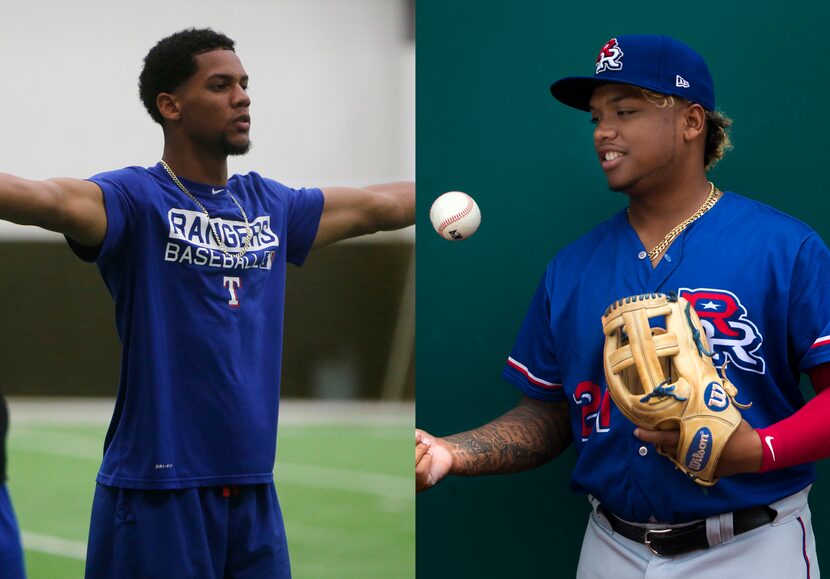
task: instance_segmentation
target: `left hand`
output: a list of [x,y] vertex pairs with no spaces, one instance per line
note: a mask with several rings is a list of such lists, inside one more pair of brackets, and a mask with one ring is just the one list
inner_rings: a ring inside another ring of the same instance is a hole
[[[743,473],[756,473],[760,470],[762,458],[762,450],[760,438],[756,432],[746,421],[742,420],[739,426],[729,439],[720,457],[715,475],[719,477]],[[642,441],[652,443],[660,447],[665,452],[676,456],[679,439],[679,430],[654,431],[639,427],[634,430],[634,435]]]

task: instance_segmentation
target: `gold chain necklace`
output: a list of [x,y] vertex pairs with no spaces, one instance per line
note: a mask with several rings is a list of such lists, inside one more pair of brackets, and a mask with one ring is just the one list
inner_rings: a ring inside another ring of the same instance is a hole
[[161,164],[178,188],[186,194],[201,210],[207,218],[214,239],[222,252],[227,256],[234,256],[241,257],[245,255],[249,249],[252,239],[252,230],[246,213],[241,205],[228,189],[228,194],[239,209],[243,217],[246,231],[246,237],[244,245],[240,251],[235,254],[230,253],[225,245],[219,237],[214,223],[207,210],[202,204],[181,182],[164,160],[161,160]]
[[[721,191],[714,186],[713,182],[709,181],[710,191],[705,201],[694,214],[676,226],[666,234],[662,241],[655,246],[655,247],[646,253],[652,262],[674,241],[676,237],[692,223],[701,217],[714,206],[720,197]],[[630,214],[630,207],[628,211]]]

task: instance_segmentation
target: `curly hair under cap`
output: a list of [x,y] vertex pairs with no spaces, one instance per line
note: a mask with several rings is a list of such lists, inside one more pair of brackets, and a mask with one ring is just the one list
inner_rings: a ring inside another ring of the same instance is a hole
[[194,56],[214,50],[221,49],[234,51],[235,42],[223,34],[216,32],[209,28],[203,29],[190,28],[173,34],[159,41],[148,53],[144,59],[144,66],[139,78],[139,96],[146,109],[155,122],[163,125],[164,119],[156,105],[157,96],[163,92],[172,92],[195,74],[198,67]]
[[704,158],[704,168],[708,170],[714,167],[727,151],[731,150],[733,147],[729,134],[729,129],[732,124],[732,120],[719,111],[706,111],[707,131]]
[[[733,148],[729,134],[729,130],[733,121],[721,112],[705,110],[705,115],[707,131],[705,140],[704,161],[704,169],[708,170],[714,167],[727,151]],[[675,97],[645,89],[641,89],[645,98],[659,108],[674,107]]]

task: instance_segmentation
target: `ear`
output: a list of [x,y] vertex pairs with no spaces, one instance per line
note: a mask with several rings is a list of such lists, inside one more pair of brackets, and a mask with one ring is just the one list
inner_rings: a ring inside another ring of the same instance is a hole
[[182,117],[177,98],[171,93],[165,93],[163,92],[158,95],[156,99],[156,106],[163,117],[168,120],[177,121]]
[[701,105],[692,102],[682,113],[682,118],[684,122],[684,136],[687,142],[695,141],[705,130],[705,111]]

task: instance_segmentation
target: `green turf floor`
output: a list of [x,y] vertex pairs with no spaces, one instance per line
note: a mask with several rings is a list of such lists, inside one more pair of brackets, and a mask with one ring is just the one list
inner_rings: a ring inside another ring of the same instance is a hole
[[[275,477],[288,535],[294,579],[391,579],[415,577],[415,505],[411,469],[411,423],[368,425],[320,424],[281,424]],[[83,578],[83,556],[88,530],[91,501],[106,425],[60,425],[46,422],[15,425],[13,414],[9,441],[9,487],[23,534],[29,579]]]

